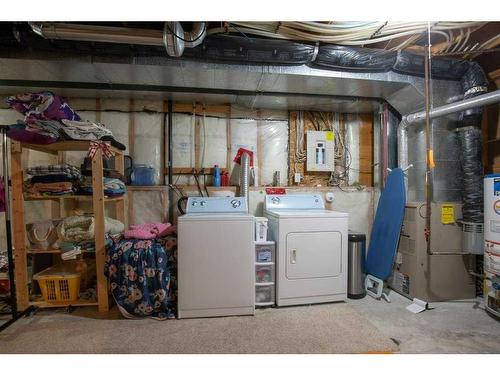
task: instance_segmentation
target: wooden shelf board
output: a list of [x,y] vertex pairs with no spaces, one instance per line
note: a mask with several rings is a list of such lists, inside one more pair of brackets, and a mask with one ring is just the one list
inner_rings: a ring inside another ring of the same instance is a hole
[[99,302],[95,301],[79,300],[69,303],[65,303],[55,304],[48,303],[41,299],[39,300],[31,301],[30,304],[31,305],[41,308],[63,308],[71,306],[73,307],[92,306],[97,306]]
[[[65,195],[63,196],[25,196],[24,199],[26,201],[52,200],[85,200],[92,201],[93,197],[92,195]],[[125,200],[125,194],[123,195],[118,197],[104,198],[105,203],[106,202]]]
[[[90,145],[90,141],[60,141],[51,144],[45,145],[40,145],[25,143],[21,143],[22,147],[38,151],[49,153],[56,154],[61,151],[88,151]],[[112,146],[110,146],[111,150],[116,154],[122,154],[123,152]]]
[[[61,250],[59,249],[49,249],[45,250],[26,250],[26,253],[29,254],[57,254],[61,253]],[[82,253],[95,253],[95,251],[87,251],[83,250]]]
[[168,189],[168,186],[166,185],[143,186],[130,185],[127,185],[127,190],[130,191],[163,191]]

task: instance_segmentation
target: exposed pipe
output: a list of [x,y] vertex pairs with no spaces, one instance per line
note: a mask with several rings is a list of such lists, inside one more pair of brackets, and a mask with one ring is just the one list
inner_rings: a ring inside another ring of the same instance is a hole
[[[496,90],[496,91],[460,101],[441,106],[433,109],[429,111],[429,118],[432,119],[463,111],[472,108],[496,103],[500,102],[500,90]],[[408,151],[407,132],[408,126],[421,122],[425,119],[425,111],[419,112],[403,116],[402,120],[398,126],[398,161],[399,167],[403,169],[408,166]]]
[[169,205],[168,218],[169,222],[173,224],[174,208],[174,196],[172,187],[173,181],[173,103],[171,99],[168,102],[168,108],[167,106],[168,114],[168,125],[167,129],[168,149],[168,180],[169,188],[168,193]]
[[166,22],[163,30],[130,28],[77,24],[46,22],[39,23],[31,22],[29,24],[33,32],[46,39],[72,40],[94,42],[132,44],[158,46],[164,46],[169,56],[181,57],[185,47],[192,48],[202,43],[206,35],[206,22],[200,22],[194,23],[192,32],[184,32],[180,22]]
[[430,83],[430,66],[431,62],[430,55],[431,55],[430,48],[430,33],[428,33],[429,37],[428,47],[428,53],[425,54],[424,69],[425,91],[425,99],[426,141],[426,174],[425,178],[426,194],[425,234],[426,244],[426,250],[429,255],[432,255],[431,244],[431,202],[433,187],[431,176],[432,169],[434,168],[433,148],[432,141],[432,128],[430,116],[431,94]]
[[[463,111],[471,108],[483,106],[500,102],[500,90],[495,91],[468,99],[452,103],[430,110],[429,115],[431,119],[441,117],[450,114]],[[410,114],[405,117],[408,124],[411,124],[423,121],[426,115],[424,110],[416,113]]]
[[32,30],[38,35],[46,39],[70,40],[94,42],[133,44],[163,46],[163,30],[129,28],[105,26],[47,22],[39,23],[30,22],[29,24]]

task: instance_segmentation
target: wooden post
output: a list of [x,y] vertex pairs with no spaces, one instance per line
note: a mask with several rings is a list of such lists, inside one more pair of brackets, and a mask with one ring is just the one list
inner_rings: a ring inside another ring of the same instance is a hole
[[22,152],[22,146],[17,142],[11,142],[11,165],[12,201],[13,205],[12,210],[12,215],[13,237],[15,274],[17,307],[20,312],[30,306],[28,285],[27,262],[26,246],[25,241],[25,229],[23,183]]
[[[127,225],[126,221],[125,208],[125,199],[123,199],[115,202],[115,218],[120,221],[126,225]],[[115,154],[115,169],[123,175],[124,175],[124,157],[123,153],[120,152]]]
[[129,154],[132,158],[134,157],[135,139],[135,113],[133,112],[134,106],[134,99],[130,99],[129,104],[129,125],[128,129],[129,143]]
[[98,149],[92,160],[92,176],[93,198],[93,204],[95,235],[95,247],[97,282],[98,310],[101,312],[109,311],[108,289],[106,276],[104,274],[104,267],[106,258],[105,239],[105,222],[104,217],[105,213],[104,204],[103,164],[102,159],[103,155],[101,149]]

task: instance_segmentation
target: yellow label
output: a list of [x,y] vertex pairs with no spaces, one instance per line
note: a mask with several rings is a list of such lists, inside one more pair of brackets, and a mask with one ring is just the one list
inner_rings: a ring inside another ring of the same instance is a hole
[[452,224],[455,222],[454,215],[454,206],[450,204],[445,204],[441,206],[441,220],[442,224]]
[[334,139],[334,132],[332,131],[327,131],[326,134],[326,140],[329,141],[333,141]]

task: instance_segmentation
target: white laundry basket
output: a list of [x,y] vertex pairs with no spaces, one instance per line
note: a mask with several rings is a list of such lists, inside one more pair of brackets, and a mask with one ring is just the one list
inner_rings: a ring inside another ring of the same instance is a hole
[[255,241],[258,242],[266,242],[267,240],[268,219],[264,217],[255,217]]

